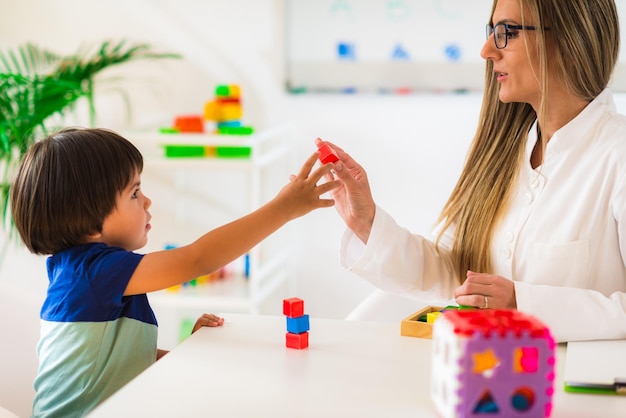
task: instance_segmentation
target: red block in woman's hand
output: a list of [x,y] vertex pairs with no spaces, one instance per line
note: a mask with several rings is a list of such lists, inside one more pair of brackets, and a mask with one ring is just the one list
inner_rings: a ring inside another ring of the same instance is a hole
[[339,160],[339,158],[337,154],[331,147],[326,144],[324,144],[317,149],[320,153],[319,160],[324,164],[337,161]]

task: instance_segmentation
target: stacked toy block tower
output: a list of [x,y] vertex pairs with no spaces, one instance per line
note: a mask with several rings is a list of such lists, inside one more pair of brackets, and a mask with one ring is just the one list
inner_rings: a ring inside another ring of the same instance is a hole
[[249,126],[243,126],[241,120],[243,112],[242,109],[240,86],[236,85],[218,85],[215,90],[215,99],[206,103],[204,110],[204,119],[208,121],[215,121],[217,125],[216,132],[220,134],[234,134],[245,135],[253,133],[253,128]]
[[485,418],[550,417],[554,387],[555,343],[547,327],[532,316],[513,310],[482,310],[451,310],[441,314],[433,326],[432,368],[431,375],[431,396],[440,418],[464,417]]
[[308,347],[308,341],[310,325],[308,314],[304,314],[304,301],[299,298],[291,298],[283,300],[283,313],[286,317],[286,326],[287,330],[286,337],[286,346],[290,348],[303,349]]

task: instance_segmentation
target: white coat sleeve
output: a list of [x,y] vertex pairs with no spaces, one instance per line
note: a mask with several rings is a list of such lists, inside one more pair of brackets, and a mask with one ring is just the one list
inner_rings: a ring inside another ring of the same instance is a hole
[[431,297],[448,300],[453,296],[454,290],[459,284],[454,272],[449,250],[441,246],[438,252],[435,243],[400,226],[383,210],[377,206],[371,232],[367,244],[363,244],[349,229],[345,231],[340,248],[340,264],[346,269],[367,280],[380,289],[410,297],[423,296],[427,292]]
[[617,339],[626,339],[626,294],[620,291],[607,296],[595,290],[578,288],[536,285],[520,282],[515,282],[515,288],[518,310],[531,314],[539,318],[550,329],[553,336],[557,342],[588,340]]

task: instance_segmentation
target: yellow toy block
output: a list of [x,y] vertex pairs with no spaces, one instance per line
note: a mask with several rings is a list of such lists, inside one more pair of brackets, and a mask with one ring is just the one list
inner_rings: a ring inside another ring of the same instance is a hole
[[238,85],[233,84],[228,86],[229,88],[229,97],[234,98],[239,98],[240,96],[240,86]]
[[217,111],[218,117],[217,121],[230,121],[237,120],[241,119],[242,115],[242,106],[237,103],[224,103],[219,105]]
[[204,119],[206,120],[210,120],[214,121],[218,119],[218,107],[216,102],[214,101],[210,101],[205,104],[204,109]]
[[427,321],[425,322],[433,324],[432,323],[441,315],[441,312],[438,311],[432,312],[427,313],[426,317]]

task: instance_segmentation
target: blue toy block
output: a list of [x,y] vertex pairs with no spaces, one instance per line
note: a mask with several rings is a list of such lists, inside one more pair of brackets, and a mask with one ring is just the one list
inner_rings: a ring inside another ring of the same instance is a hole
[[309,316],[310,315],[306,314],[298,317],[286,317],[287,329],[288,333],[298,334],[309,331],[310,327],[309,320]]

